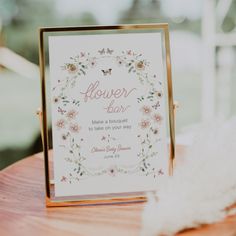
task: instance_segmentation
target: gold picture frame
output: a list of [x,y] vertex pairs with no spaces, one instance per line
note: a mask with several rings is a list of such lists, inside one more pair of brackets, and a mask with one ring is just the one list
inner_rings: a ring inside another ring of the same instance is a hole
[[144,192],[126,194],[128,193],[112,194],[104,194],[85,196],[67,197],[55,198],[54,193],[54,184],[52,170],[52,163],[50,159],[48,124],[47,117],[48,113],[47,108],[46,75],[46,60],[45,41],[47,37],[46,34],[65,34],[69,33],[74,34],[78,32],[94,33],[102,31],[108,33],[111,31],[123,32],[132,31],[144,32],[155,31],[161,31],[163,34],[164,51],[165,57],[168,100],[168,111],[169,145],[169,175],[173,175],[173,164],[175,156],[175,119],[174,114],[175,106],[173,102],[173,97],[171,73],[170,51],[169,34],[168,24],[164,23],[165,24],[132,24],[108,26],[91,26],[69,27],[43,27],[39,29],[39,60],[40,68],[41,90],[41,108],[38,113],[40,120],[42,141],[43,145],[45,172],[46,200],[46,206],[49,207],[58,206],[81,205],[111,204],[117,203],[140,202],[145,201],[146,197]]

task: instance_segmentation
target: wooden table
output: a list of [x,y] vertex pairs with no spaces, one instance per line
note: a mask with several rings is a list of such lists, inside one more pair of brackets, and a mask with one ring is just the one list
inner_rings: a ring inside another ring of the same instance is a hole
[[[106,235],[113,236],[126,236],[139,235],[141,228],[141,222],[142,210],[145,204],[111,205],[76,207],[68,207],[46,208],[44,200],[44,182],[43,159],[42,153],[27,158],[14,164],[0,172],[0,236],[26,236],[31,235],[70,236],[74,235],[89,236],[97,235],[106,236]],[[177,234],[183,236],[236,236],[236,216],[228,218],[224,221],[213,225],[203,227],[196,230],[190,230]]]

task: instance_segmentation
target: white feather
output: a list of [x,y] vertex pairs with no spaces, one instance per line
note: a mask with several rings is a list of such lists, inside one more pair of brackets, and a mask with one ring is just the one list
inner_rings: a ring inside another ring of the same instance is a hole
[[142,235],[148,236],[157,235],[172,235],[184,229],[197,227],[203,224],[210,224],[222,220],[227,214],[231,214],[236,212],[226,212],[225,208],[230,206],[236,202],[236,118],[224,124],[220,122],[202,127],[200,132],[196,137],[193,145],[188,148],[184,161],[174,169],[174,176],[168,178],[159,185],[156,194],[158,201],[148,201],[143,213],[143,230]]

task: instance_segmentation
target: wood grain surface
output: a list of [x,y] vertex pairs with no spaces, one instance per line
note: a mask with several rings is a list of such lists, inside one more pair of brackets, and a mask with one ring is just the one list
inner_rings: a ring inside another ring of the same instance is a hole
[[[18,162],[0,172],[0,236],[26,236],[30,235],[71,236],[79,235],[84,236],[102,235],[117,236],[132,236],[140,235],[141,227],[141,221],[142,211],[144,204],[109,205],[78,207],[68,207],[46,208],[45,205],[44,184],[43,155],[40,153]],[[183,236],[236,236],[236,216],[228,218],[224,221],[213,225],[202,227],[196,230],[190,230],[177,234]]]

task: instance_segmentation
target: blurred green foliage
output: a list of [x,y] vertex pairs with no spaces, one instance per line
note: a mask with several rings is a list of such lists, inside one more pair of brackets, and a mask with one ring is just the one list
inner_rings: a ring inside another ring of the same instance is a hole
[[[17,53],[23,56],[34,63],[38,64],[38,39],[37,28],[41,26],[57,26],[80,25],[94,25],[99,24],[91,13],[87,12],[78,15],[66,16],[60,16],[55,7],[56,0],[46,1],[48,0],[0,0],[0,17],[3,23],[3,36],[5,45]],[[141,23],[168,22],[173,29],[181,29],[194,31],[200,34],[200,20],[192,21],[185,19],[179,23],[178,23],[167,17],[161,12],[160,1],[148,1],[144,4],[145,1],[134,0],[132,6],[121,13],[117,23]],[[67,4],[71,4],[69,0]]]
[[2,5],[1,12],[3,24],[3,32],[5,45],[15,52],[36,63],[38,63],[37,40],[37,28],[42,25],[46,25],[53,24],[56,19],[54,14],[53,7],[54,1],[42,1],[36,0],[32,1],[28,0],[0,0]]
[[[85,12],[79,15],[65,16],[60,16],[56,9],[56,0],[0,0],[0,19],[3,25],[3,34],[5,45],[26,58],[31,61],[38,64],[38,39],[37,28],[41,26],[49,26],[88,25],[94,25],[98,24],[94,16],[90,12]],[[139,23],[162,22],[168,22],[171,29],[180,30],[188,30],[200,34],[201,30],[200,19],[194,20],[190,20],[187,18],[173,19],[165,16],[161,10],[160,1],[156,0],[149,1],[137,0],[133,0],[131,7],[120,13],[120,16],[117,23]],[[224,32],[228,32],[234,29],[236,25],[236,1],[233,0],[229,11],[222,24],[222,29]],[[69,0],[67,4],[71,4]]]
[[236,1],[234,0],[233,0],[230,7],[229,11],[227,15],[223,21],[223,23],[221,27],[222,27],[223,32],[230,32],[235,29],[236,25]]
[[[0,0],[0,19],[3,25],[3,32],[5,45],[29,60],[38,64],[37,38],[38,40],[37,28],[41,26],[58,26],[99,24],[90,12],[85,12],[79,15],[65,16],[60,16],[56,9],[56,0]],[[147,1],[141,0],[133,0],[131,7],[120,13],[119,19],[117,23],[138,23],[161,22],[168,22],[171,29],[180,30],[188,30],[200,34],[200,29],[201,25],[200,19],[194,20],[190,20],[186,18],[175,19],[169,18],[163,14],[160,7],[161,3],[157,0],[151,0]],[[234,29],[236,25],[236,1],[233,0],[229,11],[222,24],[222,29],[224,32],[228,32]],[[67,4],[71,4],[69,0]]]
[[86,12],[82,14],[78,17],[73,16],[71,17],[62,17],[58,15],[55,6],[55,1],[53,0],[49,1],[45,0],[0,0],[0,18],[2,18],[3,28],[3,38],[4,42],[7,47],[31,61],[38,64],[38,35],[37,28],[44,26],[52,26],[86,24],[96,24],[96,21],[92,14]]

